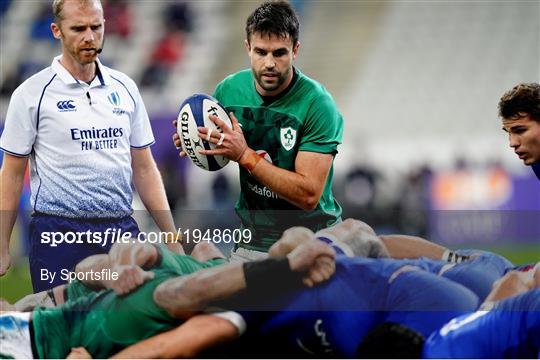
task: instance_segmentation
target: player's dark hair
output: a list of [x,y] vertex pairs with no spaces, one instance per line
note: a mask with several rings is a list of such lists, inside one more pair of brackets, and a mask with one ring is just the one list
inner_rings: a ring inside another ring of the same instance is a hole
[[395,323],[388,322],[378,326],[368,333],[361,344],[357,347],[356,356],[359,358],[421,358],[423,346],[425,341],[424,337],[419,333],[405,326]]
[[517,85],[503,95],[500,100],[499,105],[499,115],[504,119],[520,118],[520,113],[526,113],[535,121],[540,122],[540,84],[536,83],[523,83]]
[[294,47],[297,43],[299,38],[299,30],[300,26],[298,18],[292,6],[287,1],[267,1],[261,5],[248,17],[245,28],[247,40],[249,43],[252,34],[257,33],[264,35],[274,35],[283,38],[291,37]]

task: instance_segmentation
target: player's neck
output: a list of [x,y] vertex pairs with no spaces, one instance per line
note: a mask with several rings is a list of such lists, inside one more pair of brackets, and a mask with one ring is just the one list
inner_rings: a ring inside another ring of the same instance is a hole
[[81,64],[74,60],[69,55],[63,54],[60,60],[60,62],[73,77],[77,80],[83,81],[89,83],[94,79],[96,71],[96,63],[94,62],[87,64]]

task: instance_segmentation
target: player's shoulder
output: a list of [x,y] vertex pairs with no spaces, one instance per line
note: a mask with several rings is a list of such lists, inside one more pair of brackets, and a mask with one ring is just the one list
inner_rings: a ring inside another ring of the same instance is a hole
[[336,259],[336,268],[338,268],[342,271],[351,271],[353,272],[357,271],[361,271],[358,269],[363,269],[372,267],[378,265],[380,266],[383,263],[373,258],[359,257],[350,257],[342,255],[338,255]]
[[499,310],[514,311],[522,311],[526,310],[531,311],[540,311],[540,288],[534,288],[523,293],[510,297],[499,302],[495,305],[495,309]]
[[344,274],[355,274],[355,276],[372,277],[378,278],[381,277],[387,277],[398,271],[425,270],[416,260],[405,260],[386,258],[347,257],[345,256],[339,256],[336,260],[336,269],[337,269]]
[[176,268],[180,265],[191,264],[195,264],[199,265],[201,263],[189,255],[176,253],[167,248],[164,244],[153,244],[158,253],[158,260],[154,266],[161,267],[171,267]]
[[252,73],[251,69],[245,69],[229,75],[222,80],[218,85],[218,87],[235,86],[239,84],[245,83],[249,84],[252,80]]
[[12,96],[21,96],[31,98],[36,97],[40,97],[45,89],[49,86],[56,76],[55,72],[54,72],[50,66],[33,75],[28,78],[19,85],[15,90]]
[[252,87],[253,78],[252,77],[252,73],[250,69],[246,69],[229,75],[220,82],[216,87],[213,95],[224,105],[228,106],[231,101],[233,102],[248,98]]
[[299,70],[295,69],[298,75],[297,86],[297,93],[303,98],[307,98],[322,104],[326,104],[328,105],[335,106],[335,102],[331,94],[323,84],[316,80],[304,74]]
[[332,97],[331,95],[324,85],[318,81],[301,72],[299,69],[295,69],[298,75],[298,84],[302,88],[310,92],[313,96],[317,96]]
[[131,91],[138,90],[138,88],[134,80],[126,74],[118,70],[102,65],[101,65],[103,69],[105,69],[109,75],[113,83],[121,84],[121,85],[126,87]]

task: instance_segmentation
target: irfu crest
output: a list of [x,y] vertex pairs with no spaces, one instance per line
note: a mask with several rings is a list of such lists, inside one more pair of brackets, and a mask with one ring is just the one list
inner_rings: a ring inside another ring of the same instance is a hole
[[280,133],[281,143],[285,150],[289,151],[293,148],[296,142],[296,133],[298,132],[290,127],[286,127],[288,128],[281,128]]

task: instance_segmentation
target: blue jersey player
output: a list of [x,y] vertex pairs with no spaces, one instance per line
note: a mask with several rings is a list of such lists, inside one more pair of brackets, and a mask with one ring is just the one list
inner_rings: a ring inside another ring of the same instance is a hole
[[357,355],[363,357],[386,357],[391,358],[398,355],[413,358],[535,358],[540,355],[540,267],[536,268],[534,278],[526,280],[527,274],[513,271],[507,274],[496,286],[488,298],[490,300],[480,310],[453,319],[440,329],[434,332],[426,339],[420,334],[405,326],[394,323],[386,323],[373,330],[358,349]]
[[471,290],[483,301],[490,292],[494,282],[503,276],[506,272],[515,268],[513,264],[505,258],[495,253],[479,250],[461,250],[453,251],[418,237],[398,235],[377,236],[371,227],[360,221],[352,219],[347,219],[341,223],[330,228],[322,230],[313,235],[308,229],[298,228],[291,228],[284,233],[280,243],[270,252],[274,255],[286,253],[289,249],[304,241],[308,241],[314,237],[329,244],[335,249],[336,253],[348,256],[372,257],[377,258],[387,256],[400,259],[416,259],[414,264],[422,269],[446,278],[463,285]]
[[[373,328],[394,324],[413,329],[421,340],[440,328],[454,316],[474,311],[479,303],[476,295],[457,283],[436,275],[452,264],[445,261],[348,258],[341,255],[336,262],[336,272],[331,280],[315,288],[290,290],[284,294],[274,290],[288,279],[267,268],[270,274],[262,278],[249,277],[246,273],[234,274],[241,269],[239,264],[231,264],[210,274],[203,272],[181,280],[176,284],[171,284],[171,293],[167,298],[175,312],[184,309],[203,308],[217,298],[232,294],[239,290],[255,286],[258,296],[247,302],[240,301],[246,294],[242,293],[232,302],[218,302],[223,307],[239,309],[248,323],[247,330],[237,354],[253,354],[327,356],[355,357],[357,347]],[[301,228],[293,228],[284,233],[283,238],[270,249],[270,256],[282,255],[296,251],[294,247],[313,239],[313,233]],[[323,241],[331,244],[338,253],[374,252],[384,255],[385,251],[370,237],[363,238],[369,249],[361,250],[358,242],[345,240],[346,236]],[[184,336],[187,329],[180,327],[172,333],[165,333],[138,345],[138,349],[151,347],[155,344],[175,344],[175,336]],[[496,267],[499,274],[503,274],[512,265],[502,258]],[[446,273],[464,268],[469,261],[448,268]],[[346,220],[341,227],[353,228],[359,223]],[[451,257],[461,257],[467,261],[466,254],[455,254]],[[131,352],[130,356],[137,356],[137,352]],[[483,260],[477,255],[473,260]],[[209,291],[201,291],[203,285]],[[183,294],[181,298],[173,294]],[[390,248],[390,253],[397,251]]]
[[[461,284],[473,291],[483,301],[490,292],[494,282],[511,270],[518,269],[522,271],[527,271],[531,265],[517,267],[504,257],[491,252],[473,249],[461,249],[454,251],[419,237],[402,235],[389,235],[377,236],[371,227],[360,221],[352,219],[348,219],[333,227],[320,231],[314,236],[332,245],[337,252],[351,256],[362,256],[379,257],[385,253],[392,258],[403,259],[417,259],[426,270]],[[307,239],[298,235],[298,230],[295,233],[285,239],[285,244],[289,241],[292,245]]]
[[523,161],[525,165],[531,166],[536,175],[540,180],[540,84],[536,83],[523,83],[517,85],[503,95],[500,100],[499,105],[499,114],[502,119],[503,126],[503,130],[507,132],[509,137],[509,144],[519,158]]
[[514,297],[509,298],[500,302],[491,311],[480,311],[454,319],[440,330],[433,333],[426,341],[423,351],[423,358],[443,358],[447,357],[458,358],[532,358],[540,356],[540,289],[535,289]]
[[363,337],[374,327],[388,321],[405,324],[426,336],[452,318],[475,309],[478,305],[478,298],[473,292],[458,284],[425,271],[425,267],[421,262],[410,260],[351,258],[341,256],[336,259],[336,273],[329,281],[317,287],[295,291],[278,300],[274,297],[270,301],[271,305],[259,304],[253,310],[275,310],[278,306],[280,311],[240,311],[246,320],[248,329],[255,328],[255,332],[246,334],[246,340],[240,343],[240,349],[252,349],[254,344],[259,354],[266,353],[273,355],[322,355],[344,357],[354,356],[356,350]]
[[[247,331],[238,348],[228,349],[229,353],[279,355],[317,355],[352,357],[364,336],[373,328],[388,321],[400,322],[427,336],[452,318],[476,309],[479,302],[477,296],[465,287],[426,271],[427,266],[416,260],[373,259],[339,256],[335,264],[336,268],[334,276],[327,282],[313,288],[290,289],[284,293],[282,287],[291,280],[270,269],[266,275],[259,268],[258,277],[235,273],[242,270],[242,264],[230,264],[214,270],[210,273],[203,271],[196,275],[174,280],[164,286],[170,287],[170,295],[164,297],[164,307],[169,306],[169,311],[179,311],[203,308],[209,305],[235,309],[243,316],[247,324]],[[139,346],[151,347],[153,341],[174,344],[175,336],[183,333],[180,328],[178,333],[163,333],[164,337]],[[226,301],[213,300],[237,293],[233,298]],[[246,291],[235,292],[243,288],[256,296],[247,296]],[[134,357],[138,353],[128,353]]]

